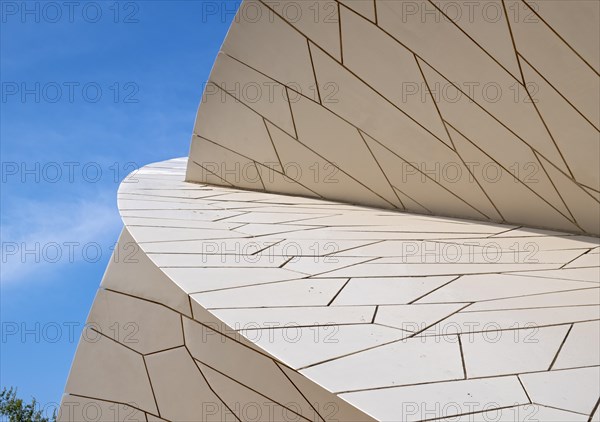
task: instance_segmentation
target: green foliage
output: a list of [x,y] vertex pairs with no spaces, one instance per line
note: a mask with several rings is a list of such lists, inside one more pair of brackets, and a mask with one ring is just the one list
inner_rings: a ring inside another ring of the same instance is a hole
[[56,422],[56,416],[54,415],[50,419],[43,416],[42,410],[37,410],[38,405],[36,400],[33,397],[31,403],[25,404],[23,400],[17,397],[17,391],[12,387],[8,389],[4,387],[0,393],[0,420],[4,421],[7,420],[10,422]]

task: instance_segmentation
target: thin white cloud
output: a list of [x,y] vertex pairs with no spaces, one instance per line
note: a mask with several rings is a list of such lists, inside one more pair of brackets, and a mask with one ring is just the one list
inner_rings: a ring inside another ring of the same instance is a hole
[[50,278],[69,265],[75,265],[84,263],[93,265],[99,250],[103,257],[111,253],[110,248],[115,242],[121,223],[115,204],[115,194],[111,191],[94,194],[93,198],[86,198],[74,201],[61,200],[39,201],[24,199],[13,199],[10,204],[10,208],[3,210],[2,238],[1,279],[3,285],[35,279],[41,275]]

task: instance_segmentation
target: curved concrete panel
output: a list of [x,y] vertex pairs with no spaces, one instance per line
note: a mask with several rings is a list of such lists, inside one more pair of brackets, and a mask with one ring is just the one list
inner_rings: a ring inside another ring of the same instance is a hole
[[[61,420],[70,421],[83,412],[100,411],[104,420],[128,420],[124,415],[172,421],[225,420],[310,421],[414,421],[468,414],[483,418],[514,415],[539,415],[550,420],[579,420],[593,412],[598,392],[600,309],[598,238],[438,217],[429,217],[310,199],[183,182],[186,160],[172,160],[143,168],[126,179],[119,190],[119,207],[125,228],[98,293],[74,361],[63,401]],[[108,411],[123,406],[118,415]],[[564,396],[565,384],[573,394]]]
[[600,231],[600,84],[598,61],[600,46],[600,7],[598,1],[473,2],[387,1],[373,0],[344,1],[244,0],[214,66],[197,117],[186,180],[256,190],[315,197],[413,212],[509,223],[599,235]]

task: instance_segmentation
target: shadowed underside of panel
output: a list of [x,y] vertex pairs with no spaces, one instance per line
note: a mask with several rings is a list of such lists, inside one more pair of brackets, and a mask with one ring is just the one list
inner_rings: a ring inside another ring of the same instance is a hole
[[242,3],[216,61],[198,113],[187,172],[187,180],[250,189],[328,199],[425,214],[451,216],[593,234],[600,234],[600,80],[598,75],[600,48],[600,3],[596,1],[543,1],[534,3],[509,0],[475,5],[469,2],[452,2],[359,0],[343,1],[246,0]]

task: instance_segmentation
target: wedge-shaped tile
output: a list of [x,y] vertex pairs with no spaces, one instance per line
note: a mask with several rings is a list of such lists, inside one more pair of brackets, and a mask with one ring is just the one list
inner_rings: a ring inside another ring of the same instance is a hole
[[[597,100],[597,94],[600,89],[600,80],[597,73],[597,69],[592,69],[587,63],[580,59],[574,51],[548,26],[540,23],[530,24],[520,19],[511,21],[516,47],[522,56],[526,58],[554,86],[597,127],[599,127],[600,105]],[[525,9],[514,0],[506,1],[506,7],[514,9],[518,7],[524,12],[531,14],[530,9]],[[538,48],[543,44],[544,48]],[[592,25],[597,28],[598,24]]]
[[316,275],[350,267],[369,261],[369,258],[341,257],[330,257],[294,257],[282,267],[289,270],[307,274]]
[[432,338],[425,339],[419,338],[413,338],[386,345],[314,366],[301,371],[304,375],[331,391],[338,392],[425,383],[463,379],[464,375],[459,344],[455,337],[454,342]]
[[[204,103],[200,110],[195,126],[194,133],[223,147],[236,152],[255,161],[277,163],[277,157],[269,138],[262,116],[252,109],[230,95],[221,93],[221,88],[209,82],[207,89],[214,87],[215,94],[205,97]],[[202,147],[192,150],[194,154],[189,156],[191,161],[196,161],[201,164],[207,161],[206,156],[202,156],[203,152]],[[231,116],[235,116],[235,125],[231,121]],[[188,177],[187,180],[194,180]]]
[[180,228],[150,227],[134,227],[127,227],[135,241],[139,243],[147,242],[168,241],[204,240],[214,240],[226,238],[240,238],[239,234],[233,231],[228,230],[208,229]]
[[407,337],[409,333],[396,329],[374,325],[359,324],[361,325],[349,325],[310,327],[303,328],[297,327],[292,327],[245,331],[243,334],[251,341],[269,352],[278,359],[293,368],[300,368],[328,360],[335,359],[345,355],[367,349],[377,345],[398,340]]
[[535,404],[525,404],[525,405],[492,410],[487,412],[475,413],[471,413],[461,416],[457,416],[445,419],[440,419],[440,422],[488,422],[492,420],[499,422],[525,422],[535,420],[549,422],[562,422],[566,421],[575,422],[587,422],[589,418],[585,415],[546,407]]
[[[304,399],[300,404],[291,402],[285,403],[277,403],[239,383],[236,380],[226,376],[199,362],[198,364],[208,383],[219,397],[237,417],[240,420],[245,421],[250,420],[259,422],[282,421],[295,421],[299,420],[301,416],[293,410],[305,405]],[[322,421],[315,411],[313,415],[305,415],[305,419],[301,420]]]
[[574,281],[565,279],[545,279],[537,277],[526,277],[522,275],[494,274],[486,274],[482,275],[470,275],[464,276],[447,286],[436,291],[420,300],[421,303],[454,302],[475,302],[487,300],[510,298],[521,296],[564,291],[594,287],[592,283]]
[[538,108],[550,130],[557,145],[564,157],[569,169],[577,181],[597,189],[600,185],[600,175],[594,170],[600,168],[600,146],[598,130],[573,107],[565,101],[555,89],[538,74],[526,61],[522,60],[521,63],[525,78],[528,82],[528,88],[532,91],[532,95],[535,99]]
[[600,365],[600,321],[594,321],[592,322],[578,323],[574,325],[558,355],[556,361],[553,366],[553,369],[561,369],[585,366],[596,366]]
[[310,307],[295,306],[291,307],[245,308],[237,309],[217,309],[210,311],[218,318],[230,326],[238,329],[267,328],[275,326],[314,326],[348,324],[364,324],[371,323],[375,310],[375,306],[362,306],[328,307],[324,306]]
[[204,364],[234,379],[238,382],[259,392],[263,395],[278,403],[295,403],[301,410],[301,415],[314,415],[314,409],[304,399],[294,386],[277,366],[271,358],[259,353],[248,347],[231,339],[223,337],[215,332],[189,319],[184,319],[184,329],[188,348],[195,359]]
[[351,279],[345,287],[335,299],[332,305],[382,305],[407,304],[453,280],[456,277],[428,277],[402,278],[398,277],[382,278],[377,278],[357,278]]
[[600,234],[600,223],[598,216],[600,213],[600,203],[590,194],[550,163],[542,157],[539,159],[555,185],[557,190],[561,194],[579,226],[586,232],[597,235]]
[[193,268],[165,268],[163,271],[182,289],[188,293],[204,292],[258,284],[277,282],[296,279],[303,276],[303,274],[283,269],[275,268],[246,268],[242,269],[236,268],[203,268],[195,267]]
[[595,406],[598,399],[597,393],[600,389],[600,367],[592,367],[567,370],[559,370],[537,373],[519,375],[527,392],[534,403],[585,414],[591,414]]
[[[478,332],[485,332],[518,328],[537,327],[588,321],[600,319],[600,305],[593,306],[581,306],[511,310],[481,311],[471,312],[471,306],[461,312],[455,314],[426,330],[424,335],[431,335]],[[592,292],[587,290],[588,295]]]
[[564,338],[569,329],[568,325],[560,326],[500,331],[461,335],[467,377],[479,377],[505,375],[526,372],[542,371],[548,369],[557,353]]
[[[435,105],[431,100],[427,101],[426,87],[414,54],[382,31],[377,26],[353,12],[343,7],[341,11],[342,35],[344,42],[344,65],[351,70],[376,90],[446,144],[451,145],[449,138]],[[346,1],[349,6],[354,2]]]
[[277,364],[298,390],[311,403],[325,421],[338,422],[336,421],[355,422],[370,422],[375,420],[353,406],[343,399],[335,395],[316,384],[301,374],[291,369],[280,364]]
[[189,300],[186,293],[182,290],[150,260],[131,236],[128,230],[124,229],[121,234],[117,247],[111,259],[101,284],[102,288],[114,290],[145,299],[161,303],[186,315],[191,315]]
[[322,274],[326,277],[398,277],[407,276],[411,277],[418,276],[456,276],[472,274],[494,274],[505,271],[512,271],[557,269],[563,264],[518,263],[496,263],[492,262],[482,263],[459,263],[455,264],[442,262],[443,263],[403,263],[403,258],[381,258],[361,264],[357,264],[352,266],[329,272]]
[[[557,279],[568,280],[593,283],[600,283],[600,268],[594,267],[588,267],[584,268],[561,268],[560,271],[534,271],[520,273],[516,272],[510,275],[528,276],[526,277]],[[589,287],[596,287],[592,285]]]
[[381,421],[417,421],[452,416],[529,403],[528,399],[516,376],[472,380],[444,382],[413,386],[391,388],[350,393],[339,395],[345,400]]
[[[322,279],[307,279],[278,282],[222,290],[202,293],[192,294],[191,298],[206,308],[234,308],[276,306],[325,306],[332,300],[345,283],[347,279]],[[241,273],[245,273],[249,270],[245,269]]]
[[144,300],[134,298],[130,296],[101,289],[97,294],[87,320],[89,326],[107,335],[112,339],[143,354],[151,353],[170,348],[183,345],[183,337],[180,314],[164,306]]
[[444,320],[469,304],[426,304],[404,305],[389,305],[379,306],[376,315],[375,322],[387,326],[391,326],[412,332],[419,332],[434,324],[439,321]]
[[369,0],[340,0],[340,3],[345,6],[373,22],[377,21],[376,20],[375,1]]
[[285,86],[272,80],[237,60],[223,53],[219,53],[210,76],[211,81],[254,110],[269,120],[292,136],[295,136],[294,125],[289,105]]
[[599,254],[595,253],[589,253],[580,257],[566,265],[565,268],[591,267],[600,267],[600,258]]
[[[453,150],[404,114],[392,104],[318,49],[311,48],[319,83],[324,86],[325,81],[335,80],[337,85],[336,102],[324,103],[325,106],[347,121],[350,121],[366,135],[376,140],[408,163],[415,163],[418,170],[426,170],[434,175],[423,180],[423,174],[404,163],[398,162],[399,169],[394,170],[401,176],[390,175],[389,167],[382,163],[381,154],[375,151],[373,153],[394,186],[405,193],[405,189],[399,184],[410,184],[424,189],[425,184],[433,186],[436,182],[453,192],[463,201],[478,211],[470,214],[463,213],[462,216],[481,218],[487,215],[484,209],[492,206],[481,189],[469,182],[468,170]],[[398,133],[402,133],[402,142],[398,141]],[[363,109],[370,109],[371,113],[364,113]],[[448,215],[451,211],[443,214]]]
[[[243,6],[238,11],[236,18],[237,24],[232,26],[222,47],[222,51],[265,74],[279,82],[295,88],[305,95],[316,100],[318,97],[306,38],[296,30],[287,22],[271,11],[258,0],[245,1]],[[278,57],[277,63],[273,62],[273,57]]]
[[150,382],[147,375],[143,357],[139,354],[102,335],[96,333],[88,329],[84,333],[78,347],[65,390],[67,394],[77,395],[122,403],[136,403],[135,407],[153,414],[158,414]]
[[[380,26],[413,51],[425,62],[448,80],[459,86],[464,93],[459,95],[464,99],[467,95],[530,143],[535,148],[548,156],[554,161],[559,162],[560,155],[531,102],[524,94],[524,90],[512,74],[503,69],[489,54],[460,30],[451,20],[446,18],[436,19],[436,13],[425,14],[426,11],[436,11],[431,3],[425,0],[421,0],[414,3],[417,13],[405,13],[405,3],[382,1],[379,9]],[[434,87],[444,116],[444,103],[457,103],[457,98],[449,89],[449,83],[436,84],[425,71],[430,87]],[[507,20],[501,20],[491,24],[487,21],[487,26],[498,27],[492,30],[484,29],[485,33],[501,31],[506,35],[508,31],[504,31]],[[506,36],[499,40],[512,43]],[[501,17],[504,11],[495,9]],[[523,93],[519,96],[515,96],[515,91]],[[522,24],[526,27],[534,25]]]
[[114,422],[118,421],[147,422],[145,413],[135,408],[131,405],[114,403],[97,399],[87,398],[66,394],[62,397],[60,410],[58,412],[56,421],[61,422],[76,422],[90,420],[94,420],[98,422]]
[[[518,145],[512,148],[526,151],[517,155],[522,158],[520,162],[511,161],[514,171],[506,167],[508,158],[490,156],[480,149],[483,145],[479,142],[477,146],[450,126],[450,132],[459,152],[465,161],[473,163],[473,175],[483,187],[503,217],[508,221],[532,225],[543,225],[571,231],[577,230],[577,226],[570,220],[570,214],[533,154],[526,145]],[[526,201],[531,212],[525,212],[523,207],[519,205]],[[518,173],[522,179],[514,177]]]
[[200,420],[213,421],[235,421],[236,419],[229,411],[223,402],[213,392],[186,348],[181,347],[145,357],[149,376],[152,381],[153,389],[160,412],[160,416],[168,420],[187,421],[191,422]]
[[[350,124],[320,105],[304,98],[300,98],[291,104],[298,132],[299,142],[304,146],[330,162],[392,205],[396,205],[398,200],[385,176],[356,127]],[[322,175],[317,175],[313,170],[313,176],[322,183],[327,182],[328,169],[321,169]],[[344,148],[339,148],[337,144],[330,141],[332,139],[344,139]]]
[[[491,198],[500,210],[502,205],[510,208],[507,199],[498,192],[499,188],[494,189],[493,183],[515,183],[511,176],[521,181],[530,189],[536,192],[559,210],[563,211],[564,205],[547,176],[540,167],[532,150],[537,145],[529,138],[525,138],[491,114],[481,108],[449,81],[428,65],[422,62],[422,69],[429,83],[444,93],[438,101],[452,139],[458,153],[469,166],[477,181],[487,190],[496,191],[496,199]],[[552,158],[553,162],[560,163],[562,159],[547,132],[547,149],[541,149],[541,153]],[[536,115],[531,117],[540,120]],[[566,171],[564,163],[562,168]],[[469,144],[474,143],[476,147]]]
[[494,300],[475,303],[469,307],[468,312],[473,311],[498,310],[509,309],[532,309],[548,307],[579,306],[598,305],[600,302],[600,289],[591,287],[579,290],[569,291],[554,293],[546,293],[522,297]]
[[[347,166],[345,171],[341,171],[337,165],[337,154],[329,154],[329,159],[313,150],[309,149],[310,144],[301,143],[291,137],[281,130],[266,122],[286,174],[290,178],[287,182],[271,186],[282,192],[291,193],[290,188],[294,185],[292,181],[302,185],[324,197],[335,200],[360,202],[376,206],[389,208],[397,204],[397,199],[392,193],[382,197],[372,190],[352,172]],[[370,179],[380,179],[384,176],[375,174],[370,175]],[[269,185],[270,179],[263,176],[263,182]],[[321,146],[328,143],[322,139]],[[311,124],[314,120],[306,122]],[[357,132],[352,136],[358,136]],[[307,137],[302,139],[311,140]]]
[[342,51],[340,36],[338,8],[337,2],[333,1],[322,1],[313,3],[291,0],[265,0],[264,3],[290,24],[296,28],[305,36],[323,48],[337,60],[341,61]]
[[[215,185],[232,187],[234,186],[246,189],[260,190],[264,189],[256,162],[252,159],[248,157],[237,153],[211,140],[193,135],[191,143],[190,155],[192,158],[186,176],[186,180],[199,181]],[[268,159],[269,155],[267,154],[264,159]],[[239,124],[243,124],[242,120]]]
[[277,268],[285,263],[286,258],[282,257],[254,255],[237,255],[233,254],[223,255],[213,255],[177,253],[171,254],[149,254],[149,256],[160,268]]

